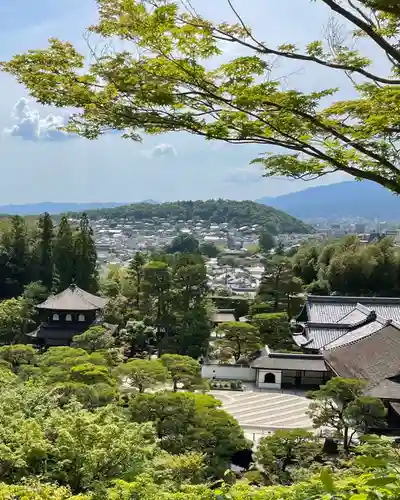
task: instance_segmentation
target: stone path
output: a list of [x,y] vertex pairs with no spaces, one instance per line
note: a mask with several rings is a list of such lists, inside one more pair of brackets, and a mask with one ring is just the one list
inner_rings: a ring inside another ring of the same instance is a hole
[[302,428],[312,431],[312,422],[306,414],[310,401],[302,396],[277,392],[244,392],[210,391],[214,396],[222,402],[223,408],[237,419],[249,439],[256,441],[262,436],[270,433],[277,429]]

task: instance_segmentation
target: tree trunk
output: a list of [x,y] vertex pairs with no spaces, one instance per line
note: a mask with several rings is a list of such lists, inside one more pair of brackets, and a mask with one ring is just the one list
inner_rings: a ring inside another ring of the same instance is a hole
[[177,392],[177,380],[174,379],[173,382],[173,392]]
[[343,440],[344,442],[344,450],[347,455],[349,451],[349,444],[350,446],[349,439],[349,429],[346,425],[344,428]]

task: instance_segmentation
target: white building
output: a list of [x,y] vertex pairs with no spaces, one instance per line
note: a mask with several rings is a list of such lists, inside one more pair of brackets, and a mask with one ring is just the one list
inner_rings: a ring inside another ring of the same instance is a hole
[[202,367],[202,377],[206,379],[229,380],[238,380],[255,383],[258,388],[263,389],[300,388],[312,388],[317,387],[329,380],[330,376],[324,360],[323,356],[318,354],[299,354],[271,352],[267,345],[262,350],[260,356],[247,366],[240,365],[216,364],[204,364]]

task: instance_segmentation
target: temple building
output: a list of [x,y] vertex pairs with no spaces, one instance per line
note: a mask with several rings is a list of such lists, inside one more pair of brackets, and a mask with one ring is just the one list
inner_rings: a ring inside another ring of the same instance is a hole
[[102,311],[107,303],[107,299],[91,294],[81,289],[75,285],[71,285],[70,287],[56,295],[52,295],[44,302],[36,306],[39,314],[40,326],[34,331],[27,334],[29,343],[31,343],[42,349],[51,346],[69,346],[74,336],[82,333],[95,324],[100,323]]

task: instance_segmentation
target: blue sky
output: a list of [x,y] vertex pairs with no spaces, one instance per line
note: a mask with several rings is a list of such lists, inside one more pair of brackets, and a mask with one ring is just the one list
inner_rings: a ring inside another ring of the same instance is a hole
[[[310,183],[277,179],[262,179],[260,169],[249,165],[249,160],[266,150],[259,146],[237,146],[207,141],[182,133],[177,133],[145,138],[141,144],[110,135],[97,141],[89,141],[81,138],[67,139],[56,128],[65,118],[65,111],[40,106],[29,98],[25,90],[10,77],[0,73],[0,205],[11,203],[29,203],[43,201],[136,201],[149,198],[161,200],[217,198],[254,199],[264,196],[272,196],[309,187]],[[84,51],[85,45],[82,35],[86,27],[96,19],[96,6],[94,0],[14,0],[0,5],[0,60],[6,60],[16,53],[46,46],[47,39],[54,36],[72,42]],[[244,16],[272,46],[287,42],[303,43],[321,37],[330,13],[318,4],[307,0],[236,0],[235,5]],[[306,90],[310,90],[342,84],[347,85],[341,75],[308,66],[289,67],[282,65],[276,68],[276,73],[285,76],[295,71],[287,80],[287,84]],[[225,0],[197,0],[201,12],[215,19],[229,19],[230,14]],[[343,176],[338,175],[323,179],[324,183],[344,180]],[[229,51],[225,57],[233,57],[235,52]]]

